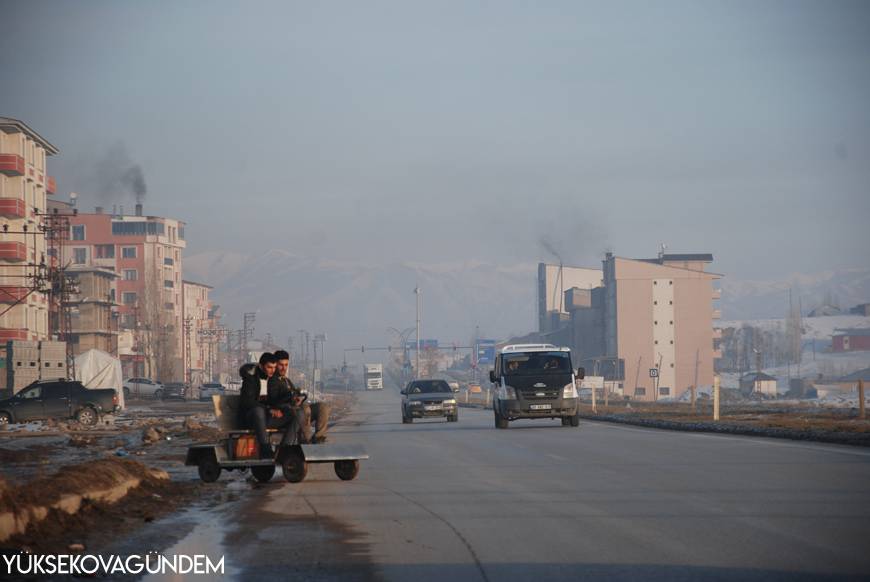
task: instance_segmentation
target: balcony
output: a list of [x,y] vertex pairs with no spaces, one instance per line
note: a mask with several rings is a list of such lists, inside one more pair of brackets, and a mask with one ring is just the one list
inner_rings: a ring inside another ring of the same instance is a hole
[[8,176],[20,176],[25,174],[25,161],[23,157],[16,154],[0,154],[0,173],[4,173]]
[[56,181],[54,177],[48,176],[46,178],[46,192],[49,194],[55,194],[56,190]]
[[27,250],[23,242],[5,241],[0,243],[0,260],[4,261],[21,262],[27,260]]
[[721,319],[721,310],[715,309],[717,310],[713,310],[712,315],[712,319],[716,320]]
[[4,328],[0,328],[0,343],[6,344],[5,343],[10,340],[28,340],[28,329]]
[[0,304],[9,304],[16,303],[23,300],[27,296],[29,289],[25,287],[17,286],[0,286]]
[[26,206],[24,200],[16,198],[0,198],[0,216],[11,219],[18,218],[24,218],[26,215]]
[[714,360],[717,359],[722,359],[723,355],[721,350],[719,349],[714,349],[712,352],[712,356]]
[[722,293],[721,289],[716,289],[714,288],[712,292],[712,298],[713,300],[717,300],[721,299]]
[[722,332],[721,328],[713,328],[713,334],[712,336],[714,340],[720,340],[722,337]]

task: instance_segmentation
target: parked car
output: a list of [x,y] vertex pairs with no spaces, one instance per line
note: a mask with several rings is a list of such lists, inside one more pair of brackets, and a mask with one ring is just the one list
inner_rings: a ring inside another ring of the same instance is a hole
[[87,389],[80,382],[61,380],[36,381],[11,397],[0,401],[0,425],[38,420],[53,419],[63,420],[74,419],[85,425],[95,425],[99,420],[100,416],[120,410],[116,389]]
[[162,396],[163,400],[187,400],[190,391],[188,384],[180,382],[173,382],[164,384],[164,390]]
[[146,397],[158,399],[162,398],[165,389],[163,384],[149,379],[141,378],[131,378],[123,383],[124,393],[125,398],[130,397]]
[[226,391],[225,387],[219,383],[203,383],[200,387],[199,400],[206,401],[210,400],[213,395],[224,395]]
[[413,380],[400,392],[403,396],[401,405],[402,409],[402,422],[406,424],[412,423],[414,418],[422,418],[445,417],[449,423],[458,421],[458,411],[456,398],[450,386],[443,380]]

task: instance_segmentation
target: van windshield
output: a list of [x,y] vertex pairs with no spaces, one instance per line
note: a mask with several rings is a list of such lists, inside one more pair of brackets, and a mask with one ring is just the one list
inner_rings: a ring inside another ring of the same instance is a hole
[[503,366],[504,374],[508,376],[515,375],[533,375],[559,373],[560,374],[571,373],[571,367],[570,356],[568,352],[528,352],[528,353],[503,354]]

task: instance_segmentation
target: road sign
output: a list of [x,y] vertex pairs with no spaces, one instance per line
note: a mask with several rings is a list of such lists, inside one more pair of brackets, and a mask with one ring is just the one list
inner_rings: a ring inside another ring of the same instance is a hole
[[659,372],[658,368],[650,368],[649,371],[649,377],[652,378],[656,378],[659,376]]
[[491,364],[494,362],[495,354],[495,347],[496,343],[495,340],[483,339],[478,339],[476,349],[477,359],[477,363],[482,364]]

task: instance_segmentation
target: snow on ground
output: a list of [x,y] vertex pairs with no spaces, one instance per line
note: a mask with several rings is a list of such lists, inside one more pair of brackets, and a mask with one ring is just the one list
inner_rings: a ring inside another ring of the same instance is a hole
[[[839,315],[823,317],[806,317],[802,319],[803,332],[802,336],[805,341],[814,340],[823,340],[830,343],[831,336],[836,329],[870,328],[870,317],[855,315]],[[767,331],[779,330],[785,332],[787,319],[779,318],[774,319],[741,320],[723,321],[718,322],[717,327],[724,328],[732,327],[737,328],[747,325]]]

